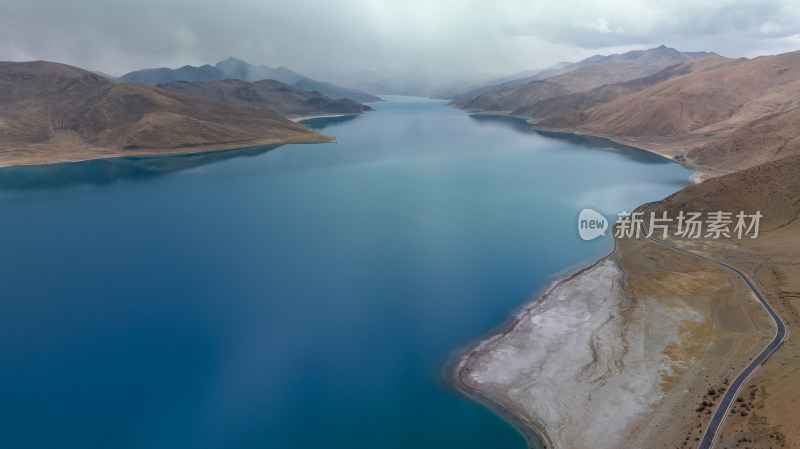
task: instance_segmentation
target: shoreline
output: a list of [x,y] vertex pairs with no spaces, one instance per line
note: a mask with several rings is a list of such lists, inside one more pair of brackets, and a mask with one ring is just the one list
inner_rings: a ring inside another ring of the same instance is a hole
[[307,116],[289,117],[285,117],[294,122],[300,122],[313,119],[322,118],[344,117],[349,116],[359,116],[365,113],[332,113],[334,114],[315,115]]
[[[588,132],[571,128],[548,128],[538,127],[536,120],[501,111],[495,112],[464,111],[477,115],[511,117],[525,121],[533,131],[537,131],[568,134],[606,139],[614,143],[639,149],[665,158],[680,165],[685,168],[694,172],[690,179],[691,184],[697,184],[705,180],[735,172],[730,170],[700,165],[686,158],[687,151],[681,148],[673,148],[673,151],[667,151],[656,147],[665,147],[661,144],[650,142],[642,141],[637,138],[629,138],[599,133]],[[683,159],[677,159],[680,155]]]
[[654,147],[664,147],[661,144],[599,133],[586,132],[574,129],[555,129],[538,127],[533,120],[517,116],[513,116],[524,120],[531,125],[531,130],[538,131],[570,134],[584,136],[602,138],[618,144],[633,147],[665,158],[680,165],[685,168],[694,172],[690,179],[693,184],[697,184],[708,179],[720,176],[734,172],[734,171],[700,165],[686,158],[687,151],[681,148],[677,148],[672,151],[660,150]]
[[[549,299],[552,303],[552,294],[561,288],[567,288],[571,282],[584,275],[602,267],[610,261],[616,264],[621,281],[625,285],[630,274],[620,262],[619,244],[612,234],[612,247],[605,255],[588,260],[576,266],[553,275],[554,279],[514,310],[509,313],[509,317],[501,323],[462,347],[455,350],[452,357],[454,361],[449,368],[450,380],[459,392],[492,410],[514,427],[525,437],[529,447],[550,449],[555,448],[554,435],[550,435],[546,425],[532,416],[524,417],[524,408],[509,406],[502,403],[497,396],[493,398],[468,383],[465,376],[469,375],[469,364],[475,365],[474,360],[491,352],[489,347],[506,338],[519,327],[522,321],[536,315],[534,309]],[[615,137],[571,130],[554,130],[538,128],[528,119],[508,114],[492,114],[522,119],[526,121],[534,131],[554,132],[603,138],[615,143],[646,151],[672,161],[693,172],[689,179],[692,184],[698,184],[704,180],[724,174],[721,170],[705,169],[678,159],[674,154],[642,146],[641,143]],[[661,398],[657,396],[649,398],[653,406]],[[634,416],[640,416],[636,414],[629,419],[635,421]],[[638,414],[646,412],[639,409]]]
[[[473,341],[467,348],[461,350],[450,374],[465,395],[495,410],[507,410],[513,417],[497,413],[517,428],[523,424],[541,440],[547,449],[575,448],[668,447],[703,436],[717,398],[710,391],[723,392],[746,364],[751,363],[774,332],[761,304],[749,300],[750,291],[740,279],[731,279],[727,271],[691,256],[677,255],[647,240],[615,239],[611,253],[549,286],[544,292],[531,298],[504,323],[502,328]],[[529,437],[528,445],[536,447]]]
[[[592,258],[553,274],[550,281],[509,313],[508,317],[499,324],[462,346],[454,350],[446,367],[448,374],[447,379],[456,390],[488,408],[505,420],[524,436],[530,448],[551,449],[555,447],[543,424],[538,422],[533,423],[521,416],[516,412],[467,384],[463,378],[465,368],[470,359],[493,342],[503,338],[513,331],[522,320],[531,313],[532,309],[555,290],[587,272],[596,268],[617,255],[618,244],[616,238],[611,234],[612,246],[606,253],[596,258]],[[705,180],[704,173],[687,166],[668,154],[636,145],[607,136],[594,134],[560,130],[539,129],[533,126],[531,130],[537,130],[603,138],[615,143],[635,148],[658,155],[693,171],[689,181],[693,184],[697,184]],[[532,125],[536,125],[526,118],[507,114],[483,114],[518,118]],[[620,266],[620,271],[626,280],[628,275],[624,268]]]
[[552,447],[547,445],[545,441],[549,442],[543,429],[537,430],[535,425],[524,420],[516,414],[510,409],[494,401],[475,389],[465,385],[459,376],[459,381],[451,382],[451,386],[460,394],[487,408],[519,432],[525,440],[529,449],[548,449]]
[[[595,447],[601,448],[623,447],[631,426],[640,420],[659,399],[657,391],[653,388],[641,355],[644,348],[631,345],[628,327],[637,325],[637,320],[632,323],[631,308],[626,305],[623,284],[626,274],[617,260],[617,253],[612,253],[554,286],[524,309],[504,332],[484,340],[461,357],[453,374],[465,389],[477,391],[502,407],[508,409],[537,436],[545,449]],[[529,438],[529,446],[537,447]]]
[[[180,148],[123,150],[71,143],[68,145],[56,142],[47,142],[31,145],[24,144],[0,149],[0,168],[19,166],[31,166],[79,162],[126,157],[149,157],[191,155],[221,151],[237,150],[268,145],[303,144],[338,143],[337,138],[314,131],[315,135],[307,139],[283,139],[274,137],[236,142],[192,146]],[[365,113],[337,113],[318,115],[290,117],[284,118],[296,123],[319,118],[325,118],[359,116]]]
[[473,387],[467,384],[463,377],[465,373],[464,369],[471,358],[491,344],[505,337],[514,330],[521,321],[532,312],[533,308],[560,286],[567,283],[600,265],[613,256],[617,248],[616,239],[611,235],[613,245],[607,253],[595,259],[590,259],[553,275],[548,284],[540,289],[512,311],[504,321],[466,344],[453,351],[445,367],[446,377],[452,387],[469,398],[490,409],[516,429],[523,435],[528,443],[529,448],[536,449],[553,449],[554,445],[543,424],[539,422],[531,422],[510,408],[492,399]]
[[[741,279],[729,277],[729,273],[694,257],[663,254],[664,249],[617,240],[611,255],[622,274],[624,308],[609,305],[610,319],[619,311],[627,314],[621,340],[599,340],[601,351],[622,347],[623,355],[604,364],[610,370],[598,377],[594,377],[607,369],[584,371],[596,361],[595,336],[583,337],[583,348],[569,344],[571,334],[558,334],[565,349],[543,350],[551,336],[537,332],[530,322],[556,321],[555,328],[571,320],[570,309],[562,307],[556,316],[536,306],[550,299],[551,293],[579,275],[580,271],[549,286],[510,314],[501,329],[472,342],[470,347],[460,351],[457,365],[452,370],[453,382],[464,385],[460,391],[482,404],[487,400],[514,415],[509,423],[526,426],[550,448],[680,447],[694,440],[709,448],[705,433],[718,397],[729,385],[729,379],[738,379],[743,366],[750,366],[774,334],[768,314],[749,297],[753,295]],[[782,414],[798,403],[798,395],[786,395],[797,381],[786,380],[786,371],[776,380],[776,351],[759,364],[758,371],[741,384],[749,383],[750,401],[748,411],[728,416],[728,407],[713,416],[726,421],[714,438],[718,444],[746,441],[765,441],[764,434],[781,442],[791,438],[780,425],[794,422]],[[701,136],[669,136],[656,142],[568,129],[539,129],[534,121],[505,112],[476,113],[525,120],[531,130],[595,137],[653,153],[677,163],[693,172],[689,179],[693,185],[739,171],[696,164],[676,142],[695,148],[708,142]],[[786,280],[787,262],[768,265],[777,279],[759,279],[773,286],[773,292],[764,287],[772,305],[791,315],[796,309],[781,301],[788,288],[774,289]],[[606,412],[621,415],[610,422],[603,412],[603,402],[626,403],[642,397],[642,380],[649,381],[656,395],[640,402],[646,406],[632,412],[625,406]],[[592,347],[592,355],[581,369],[571,352]],[[613,438],[593,422],[599,419],[619,434]],[[783,249],[780,243],[766,242],[752,249]],[[558,368],[560,377],[541,375],[548,365]],[[589,316],[587,327],[598,326],[603,314]],[[681,189],[665,199],[693,197]],[[780,367],[797,359],[784,351]],[[780,411],[765,412],[760,409],[769,401]],[[617,382],[617,388],[591,385],[601,379],[601,384]],[[725,247],[715,247],[716,255],[730,256]],[[556,298],[574,302],[575,292]],[[626,379],[631,388],[619,388],[619,378]],[[605,258],[591,262],[590,269],[603,265]],[[550,427],[535,419],[521,419],[521,415],[538,417]],[[464,369],[483,368],[475,374]],[[476,388],[481,396],[468,394]],[[557,390],[557,394],[548,394],[548,389]],[[790,341],[787,336],[778,347]],[[601,362],[609,359],[601,354]]]
[[55,151],[50,154],[41,154],[45,152],[40,148],[17,147],[4,150],[8,152],[18,151],[22,154],[16,156],[5,154],[0,157],[0,168],[19,166],[29,166],[84,162],[92,160],[108,159],[130,157],[150,157],[169,156],[192,155],[244,149],[271,145],[337,143],[334,137],[318,134],[318,140],[306,139],[288,141],[274,138],[269,138],[223,144],[217,144],[168,149],[152,149],[118,150],[96,147],[88,147],[73,149],[69,151]]

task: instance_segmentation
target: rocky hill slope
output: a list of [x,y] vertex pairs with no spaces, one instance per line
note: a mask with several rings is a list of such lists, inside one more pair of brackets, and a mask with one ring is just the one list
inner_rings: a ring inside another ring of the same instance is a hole
[[6,165],[16,163],[40,163],[45,161],[90,159],[111,154],[162,154],[193,151],[208,147],[239,147],[265,143],[328,142],[332,139],[268,111],[248,105],[228,105],[181,96],[155,87],[130,83],[119,83],[78,68],[56,63],[39,61],[19,63],[0,62],[0,163]]

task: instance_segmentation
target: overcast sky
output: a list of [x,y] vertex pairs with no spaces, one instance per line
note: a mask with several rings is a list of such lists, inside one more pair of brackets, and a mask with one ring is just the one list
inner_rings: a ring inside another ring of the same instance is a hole
[[563,60],[576,61],[594,54],[609,54],[663,44],[685,51],[709,50],[731,57],[778,53],[800,49],[800,3],[796,0],[733,1],[719,0],[522,0],[518,1],[434,0],[61,0],[0,0],[0,60],[46,59],[118,75],[140,68],[210,64],[232,56],[273,67],[286,66],[299,72],[324,79],[325,73],[369,69],[419,68],[439,72],[458,71],[508,73],[547,66]]

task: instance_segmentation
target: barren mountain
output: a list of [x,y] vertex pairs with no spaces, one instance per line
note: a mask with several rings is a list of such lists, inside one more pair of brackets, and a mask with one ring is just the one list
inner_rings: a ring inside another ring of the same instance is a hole
[[668,216],[675,217],[681,211],[709,212],[718,211],[751,211],[759,210],[763,215],[760,224],[762,233],[783,228],[790,225],[800,225],[800,155],[795,155],[779,160],[775,160],[752,167],[739,172],[708,180],[700,184],[690,186],[662,200],[655,209],[657,213],[661,211],[668,211]]
[[455,101],[456,106],[463,109],[474,109],[484,111],[507,112],[516,110],[526,105],[532,104],[540,101],[590,89],[607,84],[616,83],[649,75],[659,70],[659,68],[628,62],[608,62],[580,68],[568,73],[548,78],[544,80],[531,82],[510,90],[498,93],[486,93],[473,98]]
[[652,74],[666,67],[677,64],[702,56],[703,52],[685,53],[663,46],[656,48],[605,56],[597,55],[562,68],[541,72],[528,79],[509,81],[491,88],[482,88],[475,91],[475,95],[462,97],[453,102],[456,106],[463,109],[476,109],[486,111],[512,111],[539,101],[575,92],[579,92],[607,84],[623,82]]
[[705,71],[737,64],[745,60],[733,60],[711,53],[693,60],[668,67],[652,75],[647,76],[620,83],[606,85],[589,90],[575,93],[541,101],[530,105],[524,106],[512,112],[513,115],[535,119],[571,114],[598,104],[606,103],[642,90],[670,79],[690,73]]
[[363,105],[348,99],[333,100],[318,92],[310,92],[273,80],[263,80],[253,83],[236,79],[228,79],[223,81],[209,82],[186,82],[182,81],[158,85],[159,88],[178,94],[206,100],[229,104],[248,104],[287,117],[295,117],[317,115],[350,114],[359,114],[373,109],[368,106]]
[[179,81],[196,82],[211,82],[229,79],[238,79],[251,82],[270,79],[282,82],[309,91],[318,91],[327,96],[334,99],[347,98],[354,101],[361,102],[379,101],[379,98],[358,90],[347,88],[323,81],[318,81],[297,73],[285,67],[271,68],[262,65],[258,66],[231,57],[212,66],[208,64],[198,67],[188,65],[177,69],[161,68],[140,70],[128,73],[120,77],[118,81],[157,85]]
[[267,143],[328,142],[331,138],[309,130],[303,126],[272,113],[247,105],[227,105],[181,96],[150,86],[128,83],[119,83],[78,68],[56,63],[39,61],[19,63],[0,62],[0,164],[25,164],[49,162],[60,160],[78,160],[129,154],[167,154],[193,152],[203,149],[240,147]]
[[662,137],[680,145],[697,147],[708,143],[709,139],[723,137],[742,126],[770,115],[787,111],[800,106],[800,51],[773,56],[760,57],[731,66],[680,76],[616,100],[589,108],[579,113],[541,121],[538,125],[548,128],[568,128],[611,135],[655,138]]

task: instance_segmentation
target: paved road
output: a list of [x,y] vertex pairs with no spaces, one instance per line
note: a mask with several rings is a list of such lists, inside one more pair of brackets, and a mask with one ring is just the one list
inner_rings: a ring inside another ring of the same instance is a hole
[[786,335],[786,328],[784,323],[747,276],[739,270],[725,263],[690,252],[656,239],[647,235],[644,218],[650,209],[659,203],[654,203],[644,211],[640,225],[643,233],[648,239],[658,244],[679,252],[699,258],[726,268],[734,272],[744,281],[773,319],[777,328],[775,337],[742,371],[730,384],[720,401],[713,415],[699,444],[698,449],[710,449],[713,445],[723,421],[728,414],[728,411],[743,385],[752,374],[782,343]]

